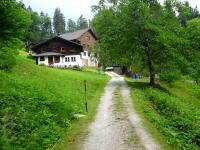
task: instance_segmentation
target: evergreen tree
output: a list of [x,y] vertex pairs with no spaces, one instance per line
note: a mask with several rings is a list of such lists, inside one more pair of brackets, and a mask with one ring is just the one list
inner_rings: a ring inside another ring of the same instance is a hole
[[77,21],[77,28],[79,29],[83,29],[88,28],[88,23],[87,19],[82,16],[84,15],[81,15]]
[[197,8],[196,6],[196,8],[192,8],[189,3],[188,1],[187,1],[183,3],[181,2],[177,2],[178,17],[183,27],[186,27],[187,25],[187,21],[192,20],[192,19],[200,17],[200,14]]
[[67,24],[67,30],[68,32],[72,32],[76,30],[77,28],[76,22],[71,19],[68,19]]
[[37,12],[33,12],[30,6],[28,9],[28,10],[31,16],[32,23],[30,27],[29,26],[29,31],[27,36],[28,44],[32,42],[38,44],[36,43],[40,43],[41,37],[40,23],[41,23],[40,17]]
[[54,13],[53,22],[54,31],[56,35],[59,35],[65,32],[65,19],[63,14],[62,14],[60,9],[58,8],[56,8]]
[[41,41],[47,40],[48,39],[52,37],[52,29],[51,18],[47,15],[49,14],[44,14],[42,11],[40,14],[40,22],[41,36]]

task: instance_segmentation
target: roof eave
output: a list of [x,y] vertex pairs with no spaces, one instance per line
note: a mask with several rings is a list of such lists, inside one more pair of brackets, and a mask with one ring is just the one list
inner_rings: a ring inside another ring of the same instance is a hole
[[81,52],[83,52],[84,51],[83,46],[79,44],[69,40],[67,40],[61,37],[57,36],[55,37],[54,37],[39,44],[32,47],[31,49],[34,51],[39,47],[44,44],[45,44],[54,39],[60,39],[68,42],[74,45],[74,46],[78,46]]

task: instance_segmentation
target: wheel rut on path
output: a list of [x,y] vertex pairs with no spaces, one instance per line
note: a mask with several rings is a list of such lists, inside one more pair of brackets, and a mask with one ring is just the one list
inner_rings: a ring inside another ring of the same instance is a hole
[[[144,128],[142,122],[137,113],[133,110],[131,97],[130,94],[130,90],[124,80],[124,78],[118,75],[113,72],[107,72],[108,75],[112,77],[112,78],[106,86],[105,91],[100,100],[100,102],[95,119],[89,127],[89,134],[81,146],[80,150],[131,150],[135,149],[140,150],[160,150],[159,146],[150,135]],[[117,90],[120,97],[124,106],[123,112],[118,112],[115,105],[116,103],[116,98],[114,93]]]

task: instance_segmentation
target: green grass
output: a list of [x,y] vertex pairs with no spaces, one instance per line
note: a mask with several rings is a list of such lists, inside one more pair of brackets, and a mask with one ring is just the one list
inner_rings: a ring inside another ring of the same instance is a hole
[[86,72],[100,73],[100,69],[96,67],[89,67],[85,66],[84,68],[83,66],[83,70]]
[[0,145],[1,149],[38,149],[36,150],[52,148],[58,140],[70,135],[69,133],[76,121],[73,116],[77,113],[84,113],[84,90],[83,81],[87,79],[88,85],[89,114],[87,114],[87,118],[92,118],[95,112],[95,108],[97,104],[106,83],[109,79],[107,76],[89,72],[82,72],[70,70],[58,70],[36,65],[33,60],[26,58],[27,54],[25,52],[21,52],[17,59],[17,64],[13,70],[9,72],[0,71],[0,107],[1,105],[0,113],[1,119],[0,126]]
[[160,143],[164,149],[186,149],[190,150],[194,149],[195,150],[200,148],[200,113],[199,108],[198,93],[200,86],[194,84],[189,82],[185,82],[181,81],[176,83],[172,86],[166,85],[168,84],[161,83],[153,88],[149,86],[147,80],[139,80],[127,79],[128,84],[132,89],[132,94],[134,106],[141,116],[143,118],[145,126],[151,133]]

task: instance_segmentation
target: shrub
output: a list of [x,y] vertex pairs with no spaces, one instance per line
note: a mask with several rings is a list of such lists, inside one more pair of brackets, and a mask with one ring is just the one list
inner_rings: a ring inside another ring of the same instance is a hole
[[79,71],[83,71],[83,70],[80,66],[76,65],[71,68],[74,70]]
[[18,51],[16,47],[14,46],[13,45],[11,42],[3,42],[2,44],[1,42],[0,49],[0,69],[3,70],[1,69],[10,70],[16,63],[16,56],[18,55]]
[[159,76],[160,81],[163,81],[168,83],[172,83],[178,80],[179,78],[180,80],[181,74],[179,70],[168,70],[170,71],[165,71],[160,73]]
[[[198,109],[191,105],[181,102],[181,100],[168,94],[156,89],[151,88],[147,88],[144,92],[145,92],[145,99],[150,102],[151,106],[159,115],[156,117],[160,117],[153,121],[167,137],[168,139],[168,143],[171,144],[175,145],[177,148],[182,149],[195,149],[199,146],[200,134],[200,117],[198,114],[200,113]],[[150,116],[151,119],[154,116]]]

